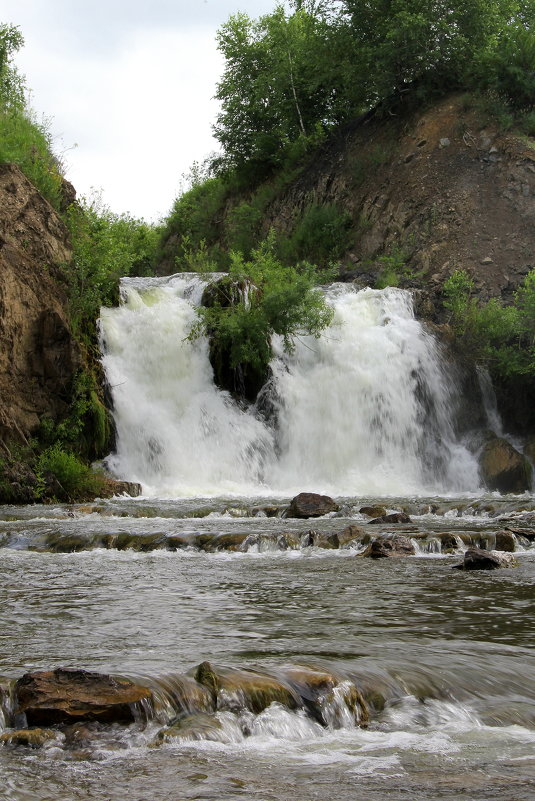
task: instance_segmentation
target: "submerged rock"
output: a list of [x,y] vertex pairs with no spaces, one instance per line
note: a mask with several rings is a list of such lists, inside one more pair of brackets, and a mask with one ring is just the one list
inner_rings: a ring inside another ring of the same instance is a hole
[[290,709],[295,709],[301,706],[300,700],[289,685],[269,675],[248,670],[231,669],[220,667],[215,668],[208,662],[203,662],[195,669],[194,676],[197,682],[208,688],[214,698],[218,710],[240,711],[245,708],[257,714],[274,702],[278,702]]
[[60,732],[51,729],[35,728],[30,729],[23,729],[6,732],[0,735],[0,744],[5,745],[20,745],[37,749],[41,748],[50,743],[62,739]]
[[481,478],[488,489],[502,493],[522,493],[531,489],[532,468],[527,458],[518,452],[507,440],[497,437],[491,437],[484,446],[479,459]]
[[378,506],[364,506],[359,509],[359,513],[373,518],[377,518],[385,516],[387,512],[385,507],[376,505]]
[[221,734],[222,726],[220,721],[214,715],[203,713],[199,713],[181,718],[173,722],[168,726],[160,730],[153,741],[152,746],[157,746],[176,739],[197,740],[221,740]]
[[380,537],[372,541],[361,556],[376,559],[390,557],[401,557],[415,555],[415,548],[413,543],[408,537],[396,535],[392,537]]
[[495,551],[488,551],[477,548],[469,548],[465,553],[463,562],[459,565],[455,565],[453,569],[468,570],[492,570],[504,567],[511,567],[514,563],[514,559],[508,554],[501,554]]
[[140,701],[151,699],[152,694],[149,689],[138,685],[129,680],[89,671],[63,668],[58,668],[52,671],[41,671],[25,674],[14,684],[14,695],[16,703],[15,715],[26,715],[27,724],[31,726],[50,725],[78,720],[97,720],[105,722],[134,722],[134,714],[132,706]]
[[319,517],[339,510],[339,507],[333,499],[328,496],[321,495],[314,493],[309,493],[303,492],[294,497],[283,515],[288,518],[299,518],[304,519],[314,517]]
[[385,514],[370,521],[369,520],[369,524],[400,524],[398,523],[406,524],[412,522],[410,516],[402,512],[393,512],[395,513]]
[[352,717],[354,724],[366,729],[369,721],[369,710],[362,694],[357,688],[353,682],[344,677],[316,668],[300,666],[290,666],[281,670],[285,679],[300,697],[305,707],[311,716],[324,726],[331,726],[335,727],[343,725],[348,715]]

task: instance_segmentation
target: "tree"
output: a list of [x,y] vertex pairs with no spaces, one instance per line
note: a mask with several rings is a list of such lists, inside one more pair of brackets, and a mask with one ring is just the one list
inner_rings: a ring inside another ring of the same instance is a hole
[[12,25],[0,24],[0,105],[5,109],[15,105],[21,107],[24,103],[24,81],[12,63],[12,56],[24,45],[24,39],[18,27]]

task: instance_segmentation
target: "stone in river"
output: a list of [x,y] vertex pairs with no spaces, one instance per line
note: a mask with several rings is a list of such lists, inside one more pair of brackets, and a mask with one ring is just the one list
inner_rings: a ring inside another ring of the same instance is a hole
[[392,537],[380,537],[372,541],[366,549],[361,555],[365,557],[376,559],[381,558],[410,556],[415,554],[415,548],[413,543],[408,537],[396,535]]
[[339,510],[338,506],[334,500],[328,496],[321,495],[314,493],[309,493],[303,492],[294,497],[283,516],[289,518],[299,518],[304,519],[312,517],[319,517]]
[[531,486],[532,470],[531,464],[526,457],[518,452],[507,440],[497,437],[492,437],[486,443],[480,456],[480,466],[481,478],[488,489],[502,493],[520,493],[530,490]]
[[59,723],[71,723],[77,720],[96,720],[106,722],[134,722],[133,705],[140,701],[152,699],[151,691],[126,679],[84,670],[58,668],[52,671],[41,671],[25,674],[15,683],[14,692],[16,703],[15,715],[25,714],[28,725],[47,726]]
[[514,561],[510,554],[499,553],[495,551],[488,551],[477,548],[469,548],[465,553],[463,563],[454,566],[454,569],[467,570],[492,570],[504,567],[511,567]]
[[385,514],[370,521],[369,524],[396,524],[400,523],[405,524],[412,522],[410,517],[406,514],[402,512],[396,512],[389,514]]

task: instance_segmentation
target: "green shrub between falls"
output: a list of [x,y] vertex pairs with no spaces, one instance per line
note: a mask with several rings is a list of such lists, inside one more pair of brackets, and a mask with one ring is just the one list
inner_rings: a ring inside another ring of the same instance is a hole
[[[243,254],[236,252],[230,254],[229,276],[205,298],[205,305],[199,309],[199,316],[189,335],[191,341],[206,333],[211,340],[211,358],[217,382],[225,388],[242,394],[252,401],[267,375],[269,362],[272,356],[271,337],[276,334],[282,337],[284,350],[289,353],[294,349],[296,336],[305,335],[318,336],[331,323],[333,313],[322,293],[315,288],[319,282],[332,279],[330,271],[320,271],[306,261],[291,267],[281,263],[275,254],[276,246],[275,236],[272,232],[267,239],[252,251],[250,260],[245,260]],[[225,364],[242,376],[246,387],[240,387],[238,382],[230,385],[223,375]]]

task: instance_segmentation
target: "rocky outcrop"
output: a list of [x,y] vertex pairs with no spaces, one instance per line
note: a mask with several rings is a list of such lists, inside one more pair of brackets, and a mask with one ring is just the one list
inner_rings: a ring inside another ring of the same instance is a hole
[[16,704],[15,716],[24,715],[29,726],[48,726],[60,723],[71,723],[78,720],[96,720],[104,722],[134,722],[133,705],[141,701],[151,699],[151,690],[135,684],[129,680],[83,670],[58,668],[52,671],[42,671],[25,674],[14,684],[14,695]]
[[15,165],[0,164],[0,449],[8,449],[11,441],[25,442],[36,428],[43,414],[58,420],[67,409],[71,381],[80,361],[79,352],[71,336],[67,315],[67,300],[60,267],[72,260],[67,231],[60,217]]
[[481,477],[486,487],[491,490],[503,493],[521,493],[531,489],[532,467],[528,460],[513,447],[507,440],[497,437],[493,437],[486,442],[480,456],[480,467]]
[[319,517],[339,510],[338,506],[334,500],[328,496],[321,495],[314,493],[309,493],[303,492],[294,497],[284,515],[287,518],[302,518],[302,519]]

